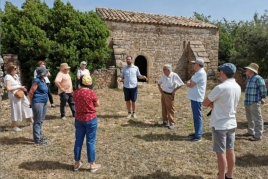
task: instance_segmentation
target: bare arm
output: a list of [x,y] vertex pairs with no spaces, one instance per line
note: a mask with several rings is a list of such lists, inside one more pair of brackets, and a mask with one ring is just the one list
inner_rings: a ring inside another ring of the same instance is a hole
[[94,102],[94,106],[97,107],[99,107],[100,106],[99,101],[98,99],[98,101]]
[[158,84],[158,88],[160,93],[162,94],[161,84]]
[[61,87],[63,86],[60,85],[60,82],[56,81],[55,80],[55,84],[60,90],[61,88],[61,91],[65,92],[65,89]]
[[118,83],[123,81],[124,78],[118,77],[117,81]]
[[202,105],[204,105],[202,106],[213,108],[213,102],[210,101],[208,97],[203,101]]
[[143,79],[147,81],[147,77],[143,75],[138,76],[139,79]]
[[30,105],[32,102],[33,95],[38,87],[38,84],[35,82],[34,82],[31,87],[28,95],[29,95]]
[[190,80],[189,81],[188,80],[186,84],[187,86],[187,87],[191,88],[195,86],[196,83],[194,81]]
[[184,85],[176,87],[172,93],[172,96],[175,97],[175,94],[177,90],[183,86]]

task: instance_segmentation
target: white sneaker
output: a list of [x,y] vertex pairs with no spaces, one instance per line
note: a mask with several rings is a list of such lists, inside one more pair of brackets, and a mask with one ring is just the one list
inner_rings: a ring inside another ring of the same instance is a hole
[[15,127],[14,126],[13,131],[18,132],[22,131],[23,130],[17,127]]
[[133,118],[137,118],[136,113],[133,113],[132,116]]
[[132,113],[128,113],[127,118],[131,118],[132,115],[130,114]]

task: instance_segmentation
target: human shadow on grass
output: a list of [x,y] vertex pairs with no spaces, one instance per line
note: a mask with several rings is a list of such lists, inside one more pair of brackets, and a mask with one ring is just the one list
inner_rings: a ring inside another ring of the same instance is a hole
[[[133,136],[139,139],[142,139],[149,142],[156,141],[169,141],[167,140],[172,141],[190,141],[191,138],[187,135],[183,136],[169,133],[163,134],[155,134],[149,133],[151,134],[142,135],[144,136],[138,135]],[[203,133],[203,134],[202,138],[206,140],[212,140],[211,133],[209,132],[207,133]]]
[[[61,163],[57,161],[36,161],[32,162],[22,162],[19,166],[20,169],[31,170],[31,171],[46,170],[50,170],[48,169],[55,170],[59,170],[64,169],[69,170],[73,170],[73,165],[72,165]],[[87,170],[82,168],[79,170]]]
[[172,176],[169,172],[165,172],[157,171],[155,173],[146,175],[147,176],[132,176],[131,179],[204,179],[203,177],[199,176],[190,175],[186,175]]
[[[11,126],[0,126],[0,132],[12,132],[16,132],[14,131],[13,130]],[[30,124],[19,124],[18,127],[22,129],[26,127],[27,129],[27,127],[31,127],[31,128],[33,127],[28,125]]]
[[98,115],[97,113],[97,117],[100,118],[105,118],[103,119],[108,118],[109,119],[114,118],[115,119],[127,117],[124,115]]
[[253,167],[264,166],[268,166],[268,155],[264,155],[256,156],[253,154],[246,154],[246,155],[238,157],[236,157],[236,165],[242,167]]
[[60,115],[48,115],[50,114],[46,115],[45,120],[55,120],[60,119]]
[[244,121],[245,122],[237,122],[237,129],[247,129],[248,127],[248,122]]
[[10,131],[7,129],[11,127],[4,126],[0,126],[0,132],[5,132]]
[[1,145],[12,145],[23,144],[27,144],[31,145],[34,144],[33,139],[31,139],[23,137],[9,138],[5,137],[1,137],[0,140]]
[[135,135],[134,137],[139,139],[143,139],[143,140],[148,142],[159,141],[186,141],[190,139],[186,136],[181,136],[174,134],[167,133],[165,134],[155,134],[149,133],[151,134],[141,135],[143,136],[139,135]]
[[132,119],[128,121],[128,124],[121,124],[122,127],[126,127],[130,126],[137,127],[147,128],[152,127],[156,127],[160,124],[154,123],[146,123],[142,121],[132,120]]

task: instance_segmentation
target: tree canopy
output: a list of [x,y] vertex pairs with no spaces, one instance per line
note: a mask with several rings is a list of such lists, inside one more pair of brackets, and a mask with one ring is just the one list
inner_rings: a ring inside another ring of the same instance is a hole
[[48,5],[40,0],[26,0],[19,9],[10,2],[6,2],[4,10],[1,12],[2,26],[2,40],[1,38],[2,53],[12,53],[18,55],[24,75],[25,79],[28,79],[25,85],[30,85],[33,78],[33,71],[35,70],[37,61],[42,60],[46,60],[49,68],[52,73],[54,78],[57,73],[60,63],[65,62],[69,64],[72,68],[70,73],[73,77],[81,61],[86,61],[89,69],[94,69],[104,67],[110,55],[111,51],[108,47],[107,43],[107,39],[109,36],[109,31],[99,16],[94,11],[86,12],[80,12],[74,9],[70,3],[65,4],[59,0],[55,0],[52,8],[49,8]]
[[244,22],[242,21],[238,22],[234,21],[227,21],[226,19],[220,20],[211,20],[211,16],[205,16],[202,14],[194,13],[194,17],[198,19],[215,25],[219,27],[219,64],[230,62],[234,64],[239,67],[244,67],[248,65],[253,62],[257,63],[260,67],[259,70],[259,74],[265,77],[268,77],[268,11],[266,10],[263,15],[254,14],[252,20]]

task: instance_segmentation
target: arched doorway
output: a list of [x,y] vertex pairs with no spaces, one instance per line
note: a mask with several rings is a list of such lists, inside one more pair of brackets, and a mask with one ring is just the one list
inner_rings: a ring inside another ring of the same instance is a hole
[[[136,65],[138,67],[141,74],[142,75],[144,75],[148,77],[147,72],[147,61],[145,57],[140,55],[135,59],[134,65]],[[139,82],[144,82],[146,81],[142,79],[138,79]]]

